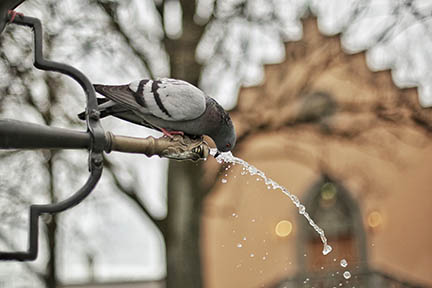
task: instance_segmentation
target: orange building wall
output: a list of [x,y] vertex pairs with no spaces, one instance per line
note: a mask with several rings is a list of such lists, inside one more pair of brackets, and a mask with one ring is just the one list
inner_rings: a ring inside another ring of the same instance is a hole
[[[371,184],[367,186],[368,191],[360,191],[364,188],[356,175],[342,181],[358,202],[364,217],[362,222],[367,223],[367,214],[372,211],[379,211],[383,217],[383,224],[374,231],[366,226],[369,261],[372,267],[403,279],[432,285],[432,230],[430,226],[432,198],[431,188],[432,154],[432,145],[419,149],[408,148],[399,143],[404,163],[403,167],[395,167],[394,163],[380,159],[373,155],[373,149],[364,146],[363,151],[335,143],[327,143],[326,147],[312,148],[309,153],[324,149],[336,174],[343,174],[344,170],[360,171],[367,174]],[[204,244],[207,287],[258,287],[262,284],[266,285],[296,272],[296,238],[299,228],[296,208],[285,195],[278,191],[268,190],[262,181],[257,181],[256,177],[240,175],[242,170],[238,167],[229,169],[226,184],[220,183],[208,200],[206,214],[203,219],[204,227]],[[301,199],[304,193],[319,176],[317,170],[319,163],[310,163],[306,166],[290,159],[289,155],[283,148],[284,143],[294,141],[299,144],[310,135],[273,135],[270,142],[268,135],[262,135],[250,140],[247,151],[238,156],[247,159],[273,179],[286,187]],[[294,222],[293,232],[286,238],[276,237],[274,230],[276,223],[284,218]],[[326,257],[338,254],[336,250]],[[240,243],[242,248],[236,247]]]
[[[257,167],[301,199],[309,188],[317,181],[324,170],[345,186],[360,207],[366,235],[369,265],[373,268],[404,280],[432,286],[432,231],[430,221],[432,217],[432,143],[430,135],[413,125],[378,122],[370,112],[351,114],[345,110],[333,116],[330,123],[334,129],[345,129],[347,125],[366,125],[367,129],[353,140],[322,134],[313,126],[303,125],[256,133],[246,139],[237,152],[239,156]],[[221,174],[221,178],[228,179],[224,185],[220,180],[207,200],[202,220],[203,228],[202,243],[205,283],[208,288],[266,287],[296,273],[298,268],[298,257],[310,257],[297,255],[299,226],[297,210],[288,198],[279,191],[268,190],[263,182],[256,180],[256,176],[241,175],[241,167],[234,167]],[[287,62],[266,67],[266,81],[260,86],[241,90],[238,111],[253,109],[254,98],[265,97],[270,102],[299,92],[298,84],[308,71],[308,66],[333,53],[334,62],[332,66],[320,72],[308,85],[310,91],[328,91],[342,106],[369,107],[375,97],[391,100],[401,93],[412,100],[417,97],[415,89],[400,90],[393,85],[389,71],[374,73],[367,68],[364,54],[346,55],[341,51],[338,37],[326,38],[318,33],[314,21],[305,22],[305,36],[303,41],[317,43],[324,40],[331,48],[324,52],[315,47],[306,58],[289,62],[290,55],[298,50],[297,44],[287,44]],[[293,222],[293,231],[288,237],[282,238],[275,235],[275,225],[284,218]],[[377,211],[382,215],[383,223],[374,229],[367,226],[367,215],[373,211]],[[297,101],[280,108],[281,118],[289,119],[299,110]],[[336,250],[326,257],[337,257],[337,262],[343,257]],[[238,121],[236,127],[240,131],[247,125]],[[260,117],[267,117],[264,110]]]

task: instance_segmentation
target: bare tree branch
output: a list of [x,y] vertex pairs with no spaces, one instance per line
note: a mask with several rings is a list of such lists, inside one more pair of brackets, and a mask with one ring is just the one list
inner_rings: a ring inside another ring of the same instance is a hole
[[115,166],[108,158],[104,157],[104,166],[107,171],[111,174],[115,187],[126,196],[131,200],[139,207],[141,212],[153,222],[162,233],[166,230],[164,220],[154,218],[147,208],[145,204],[139,196],[136,185],[128,186],[121,182],[121,181],[114,171]]
[[131,38],[128,34],[124,29],[121,24],[118,20],[117,13],[117,6],[118,6],[115,2],[109,1],[97,0],[96,2],[103,10],[110,19],[111,26],[114,30],[116,32],[121,36],[126,44],[126,46],[130,48],[134,55],[134,56],[138,58],[146,69],[148,73],[150,78],[154,78],[155,76],[152,71],[146,55],[136,47]]

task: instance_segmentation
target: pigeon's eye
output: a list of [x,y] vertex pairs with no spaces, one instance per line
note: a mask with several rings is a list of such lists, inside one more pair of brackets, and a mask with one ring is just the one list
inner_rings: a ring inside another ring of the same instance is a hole
[[226,145],[227,148],[230,148],[232,146],[230,145],[232,144],[228,143]]

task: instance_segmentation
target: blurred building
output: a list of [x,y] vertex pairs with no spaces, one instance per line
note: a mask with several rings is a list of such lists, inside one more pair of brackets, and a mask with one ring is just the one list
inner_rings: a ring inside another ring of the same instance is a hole
[[[203,219],[204,278],[207,288],[300,287],[432,287],[432,230],[429,222],[432,218],[432,130],[431,111],[420,107],[416,88],[399,88],[393,83],[391,71],[372,72],[368,67],[366,53],[348,54],[341,47],[339,35],[327,36],[320,34],[315,19],[309,17],[304,23],[303,40],[286,44],[286,59],[284,63],[265,66],[265,82],[259,86],[241,89],[238,106],[232,114],[241,141],[235,154],[265,172],[271,178],[299,197],[310,215],[325,231],[333,250],[328,256],[321,255],[322,245],[318,236],[286,195],[277,190],[269,189],[262,180],[245,174],[241,167],[236,166],[222,170],[217,185],[206,202]],[[348,266],[340,264],[345,260]]]

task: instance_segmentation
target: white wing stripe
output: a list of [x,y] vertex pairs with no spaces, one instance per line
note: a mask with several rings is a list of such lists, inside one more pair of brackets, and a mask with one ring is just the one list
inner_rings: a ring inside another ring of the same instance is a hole
[[169,117],[172,118],[172,116],[171,115],[163,104],[159,95],[158,90],[160,88],[159,84],[161,84],[161,81],[157,80],[158,81],[153,81],[151,89],[151,91],[155,100],[156,104],[157,104],[159,109]]

